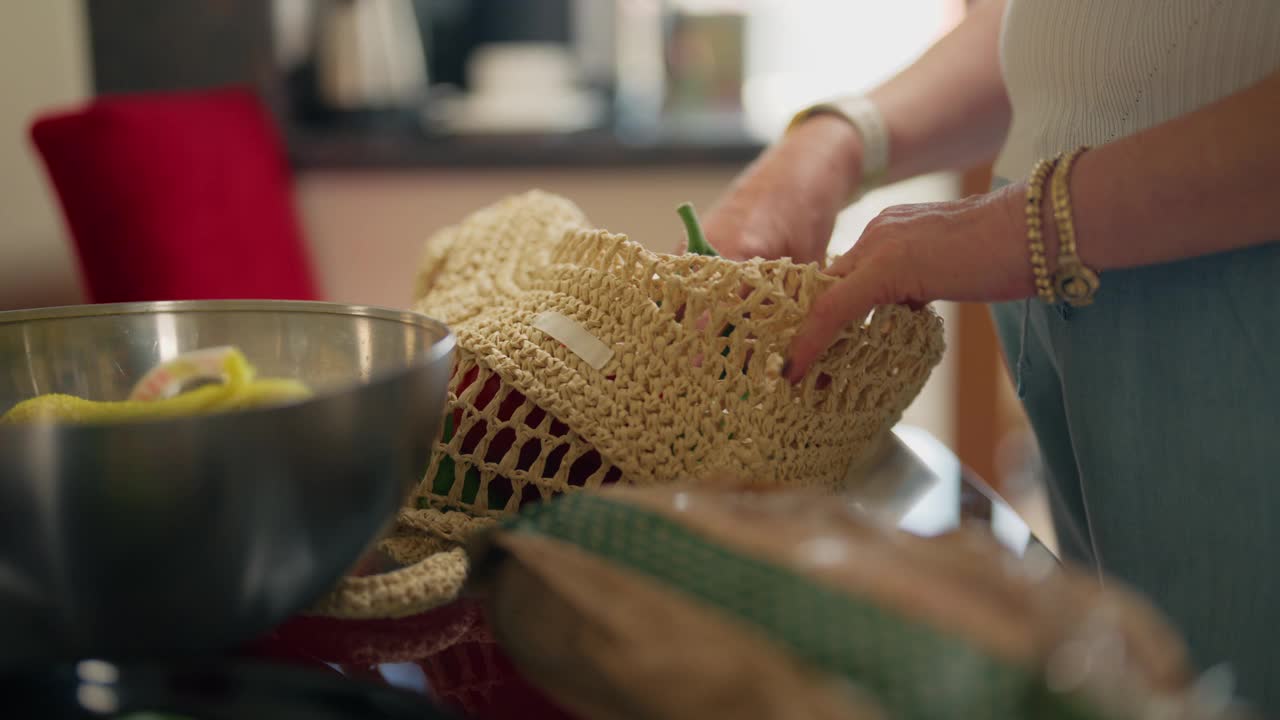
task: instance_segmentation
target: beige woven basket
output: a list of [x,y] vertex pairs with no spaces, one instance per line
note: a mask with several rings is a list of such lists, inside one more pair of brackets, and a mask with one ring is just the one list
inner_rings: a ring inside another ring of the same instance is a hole
[[321,611],[350,616],[410,614],[452,597],[458,586],[453,549],[474,529],[516,512],[522,503],[611,484],[652,485],[729,476],[772,487],[837,487],[853,466],[867,459],[920,389],[943,352],[941,321],[931,310],[879,307],[864,325],[849,328],[796,387],[779,377],[785,350],[815,298],[835,280],[811,266],[785,260],[736,262],[715,257],[655,254],[623,236],[592,228],[580,211],[565,199],[536,191],[508,199],[476,213],[430,240],[418,280],[416,309],[450,324],[460,348],[449,388],[448,415],[415,503],[401,513],[397,530],[381,548],[409,568],[385,577],[353,579],[329,598]]

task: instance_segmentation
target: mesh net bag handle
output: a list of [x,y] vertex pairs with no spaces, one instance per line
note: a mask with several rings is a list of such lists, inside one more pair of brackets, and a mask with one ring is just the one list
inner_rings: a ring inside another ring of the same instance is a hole
[[309,610],[310,614],[354,620],[408,617],[445,604],[456,597],[466,579],[468,566],[463,548],[456,547],[431,554],[403,568],[378,575],[345,577],[318,603]]
[[645,485],[728,476],[746,478],[759,485],[838,487],[851,467],[870,456],[927,379],[943,351],[941,321],[931,309],[877,308],[865,324],[848,327],[796,387],[779,377],[785,350],[818,295],[836,281],[815,266],[780,260],[736,262],[717,257],[657,254],[621,235],[591,228],[583,213],[565,199],[535,190],[486,207],[429,240],[417,280],[418,310],[448,323],[459,341],[444,421],[428,472],[383,549],[409,566],[390,580],[349,579],[322,605],[329,614],[348,615],[392,611],[398,602],[438,601],[449,593],[412,592],[397,582],[439,582],[432,560],[453,548],[474,528],[515,513],[523,503],[616,483]]

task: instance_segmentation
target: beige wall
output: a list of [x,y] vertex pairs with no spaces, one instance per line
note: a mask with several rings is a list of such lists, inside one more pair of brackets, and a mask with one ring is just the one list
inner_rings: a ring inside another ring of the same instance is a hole
[[335,300],[402,307],[409,303],[413,279],[412,269],[429,234],[506,195],[537,188],[563,195],[579,205],[595,225],[626,233],[647,246],[672,248],[684,235],[674,208],[686,199],[705,209],[733,175],[728,169],[624,170],[433,171],[392,173],[307,173],[297,179],[297,202],[327,296]]
[[0,3],[0,309],[74,303],[81,299],[72,253],[66,242],[61,215],[46,186],[45,175],[28,141],[27,128],[33,116],[43,110],[84,99],[90,84],[87,68],[87,49],[80,0],[11,0]]

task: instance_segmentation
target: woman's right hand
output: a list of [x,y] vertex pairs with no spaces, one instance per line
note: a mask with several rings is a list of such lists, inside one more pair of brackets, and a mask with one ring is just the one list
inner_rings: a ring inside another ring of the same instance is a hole
[[761,257],[767,259],[788,257],[799,263],[823,262],[837,215],[860,182],[861,148],[859,135],[851,124],[835,116],[815,115],[792,129],[740,174],[704,217],[703,228],[709,243],[725,258],[740,260]]

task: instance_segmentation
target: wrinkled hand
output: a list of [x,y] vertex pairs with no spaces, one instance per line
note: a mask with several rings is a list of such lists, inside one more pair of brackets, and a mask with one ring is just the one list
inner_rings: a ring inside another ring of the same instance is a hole
[[956,201],[890,207],[872,220],[856,244],[825,271],[842,279],[817,298],[799,334],[793,339],[784,371],[790,381],[798,382],[814,361],[849,323],[864,321],[874,307],[896,303],[918,307],[935,300],[976,301],[992,302],[1027,297],[1034,292],[1023,219],[1025,185],[1016,183],[993,192]]
[[859,183],[860,145],[857,133],[847,122],[835,117],[816,116],[786,134],[783,139],[766,151],[732,183],[730,187],[703,218],[703,228],[709,242],[725,258],[740,260],[761,257],[767,259],[787,257],[802,263],[822,261],[838,214],[853,189]]

